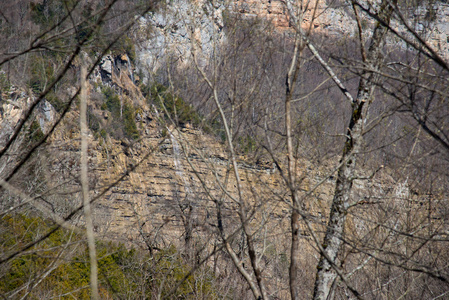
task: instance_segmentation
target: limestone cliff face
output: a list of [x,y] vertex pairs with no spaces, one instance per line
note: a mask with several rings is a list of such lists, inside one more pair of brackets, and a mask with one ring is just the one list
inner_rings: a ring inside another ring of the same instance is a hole
[[[218,201],[225,199],[221,204],[224,230],[229,233],[239,228],[238,203],[230,197],[239,198],[225,146],[216,138],[193,128],[182,128],[176,131],[172,126],[162,132],[157,117],[142,122],[141,129],[146,132],[140,141],[129,145],[111,138],[105,143],[90,136],[89,151],[90,174],[92,186],[91,197],[96,197],[112,184],[111,188],[95,202],[93,208],[95,229],[98,237],[115,240],[145,247],[145,241],[157,248],[171,243],[183,247],[189,234],[207,245],[211,235],[216,234]],[[289,192],[279,173],[271,166],[252,162],[241,156],[238,163],[244,200],[254,214],[251,219],[255,229],[264,221],[270,233],[279,235],[279,243],[285,243],[289,235],[284,235],[289,225]],[[332,172],[338,163],[334,158],[317,166],[308,161],[298,161],[298,176],[303,177],[300,195],[306,195],[317,183],[322,182],[309,196],[304,198],[304,204],[311,219],[319,226],[324,226],[333,194],[335,183]],[[51,161],[52,174],[64,178],[77,176],[79,169],[79,132],[72,128],[71,137],[66,136],[53,140],[52,147],[55,154]],[[353,194],[355,201],[366,198],[368,208],[372,198],[392,198],[396,184],[392,178],[386,175],[378,179],[355,181]],[[73,193],[66,197],[65,203],[73,202]],[[355,223],[351,225],[362,231],[363,224]],[[129,172],[118,184],[118,179]],[[73,118],[78,118],[74,112]]]
[[[121,91],[126,99],[138,109],[136,120],[141,137],[138,141],[132,142],[111,137],[100,138],[91,131],[89,144],[91,187],[91,196],[95,197],[107,190],[94,204],[94,222],[98,235],[125,241],[142,241],[147,237],[156,242],[162,244],[190,230],[196,230],[206,236],[217,224],[216,216],[217,204],[222,197],[229,199],[222,207],[229,228],[237,227],[239,222],[233,222],[237,217],[237,203],[228,198],[237,194],[235,184],[231,176],[227,179],[231,170],[225,145],[216,138],[188,126],[179,130],[163,122],[155,108],[148,104],[135,84],[133,67],[126,55],[113,56],[109,55],[104,57],[91,79],[89,95],[93,96],[99,85],[108,85]],[[156,14],[141,22],[141,27],[150,21],[157,31],[144,44],[153,48],[140,47],[140,66],[150,63],[151,72],[161,66],[159,59],[166,60],[169,50],[186,55],[193,43],[201,49],[205,60],[214,48],[210,38],[219,32],[217,43],[226,39],[221,30],[223,7],[198,2],[174,1],[173,12],[164,14]],[[274,221],[270,226],[281,226],[281,231],[288,227],[288,191],[280,175],[272,166],[260,164],[241,157],[239,163],[245,200],[249,206],[257,207],[255,218],[261,218],[264,212]],[[63,188],[59,188],[54,205],[60,207],[66,204],[68,211],[79,203],[77,178],[79,170],[79,141],[78,112],[73,110],[49,141],[48,171],[55,180],[53,186],[64,183]],[[332,176],[326,177],[337,164],[333,159],[318,166],[306,161],[298,162],[298,176],[305,178],[302,184],[302,193],[306,193],[317,183],[323,181],[305,204],[313,218],[319,221],[324,220],[333,192],[334,183]],[[9,92],[2,92],[2,103],[0,119],[0,143],[4,142],[11,134],[25,111],[34,98],[18,88],[13,87]],[[288,30],[288,19],[280,1],[235,1],[233,10],[248,17],[261,15],[274,22],[280,30]],[[343,24],[355,24],[342,9],[319,6],[321,12],[313,25],[314,30],[330,33],[354,35],[354,28]],[[357,183],[354,192],[356,197],[367,197],[362,193],[367,183],[376,190],[376,197],[390,193],[396,183],[387,174],[381,181]],[[47,101],[43,101],[35,116],[44,134],[58,115]],[[112,115],[100,111],[98,105],[91,108],[100,118],[99,122],[107,125]],[[435,25],[442,39],[449,30],[442,22]],[[193,21],[184,20],[182,13],[195,17]],[[192,29],[196,40],[192,41],[187,31]],[[447,12],[447,6],[441,5],[440,13]],[[208,11],[205,18],[197,14],[201,11]]]
[[29,96],[26,92],[19,89],[14,86],[10,91],[6,92],[2,92],[1,98],[6,100],[1,102],[0,113],[0,128],[2,129],[0,132],[0,146],[4,145],[9,138],[12,134],[16,125],[19,121],[25,109],[30,105],[34,98]]
[[[219,51],[220,45],[226,41],[226,35],[224,30],[226,14],[237,14],[244,18],[259,18],[272,22],[279,31],[293,31],[289,23],[289,15],[282,1],[278,0],[270,0],[194,1],[177,0],[172,2],[163,13],[155,13],[140,21],[139,32],[136,37],[141,41],[138,48],[139,69],[147,74],[152,74],[170,61],[176,61],[177,67],[183,67],[191,61],[191,53],[194,48],[197,56],[204,62],[208,60],[215,51]],[[357,24],[352,9],[347,3],[339,1],[308,1],[304,8],[303,29],[311,29],[313,34],[325,36],[332,36],[339,39],[352,38],[358,38]],[[404,11],[404,17],[408,26],[419,34],[425,37],[429,44],[436,49],[444,58],[449,58],[449,5],[442,2],[436,2],[430,6],[414,7]],[[413,36],[403,23],[395,19],[392,23],[393,28],[402,36],[413,41]],[[370,33],[374,24],[373,19],[359,12],[362,28]],[[391,37],[389,43],[394,46],[398,46],[404,49],[408,47],[406,43],[395,37]],[[151,27],[156,28],[148,33],[147,29]]]
[[255,17],[261,17],[272,22],[277,27],[280,29],[285,29],[289,27],[289,20],[287,12],[284,5],[281,1],[277,0],[263,0],[259,1],[251,0],[245,0],[241,1],[231,1],[231,9],[236,12],[248,18]]
[[[9,90],[5,92],[2,91],[0,99],[5,100],[0,102],[0,148],[4,146],[6,142],[12,135],[17,125],[20,121],[24,113],[33,102],[37,100],[33,94],[26,90],[12,85]],[[34,115],[33,120],[37,124],[42,133],[46,134],[50,129],[50,124],[52,124],[56,118],[57,113],[53,106],[45,99],[37,106],[35,117]]]
[[[109,237],[116,239],[139,240],[142,233],[153,235],[151,239],[160,242],[162,237],[157,232],[163,233],[164,238],[181,236],[186,230],[184,222],[192,222],[192,226],[198,230],[214,222],[216,209],[215,204],[206,193],[218,198],[222,192],[217,182],[217,178],[224,181],[227,166],[226,155],[221,144],[213,138],[193,129],[184,129],[180,132],[174,131],[163,137],[157,133],[156,124],[150,122],[149,127],[151,133],[132,149],[125,150],[117,143],[114,148],[118,153],[112,154],[113,159],[109,158],[104,153],[97,157],[97,164],[106,166],[97,173],[104,184],[112,183],[128,168],[134,164],[142,163],[124,181],[119,183],[98,202],[95,210],[97,215],[95,219],[99,234],[104,233]],[[262,180],[272,188],[279,185],[279,178],[272,177],[267,170],[246,167],[242,167],[247,176],[243,181],[248,193],[252,187],[262,192],[263,187],[251,186],[256,182]],[[235,203],[226,203],[224,207],[228,216],[238,217],[231,211],[236,210]],[[234,184],[231,180],[227,187],[231,192],[235,192]],[[148,153],[149,157],[143,160]]]
[[[111,136],[101,137],[91,131],[89,135],[89,161],[90,195],[95,201],[93,207],[95,229],[98,237],[116,240],[145,247],[161,248],[170,244],[187,247],[195,239],[212,248],[218,226],[223,226],[228,235],[239,228],[237,190],[226,146],[218,139],[188,125],[177,129],[159,117],[159,112],[144,101],[129,72],[132,68],[122,56],[118,57],[106,56],[92,77],[89,89],[90,101],[94,102],[93,96],[99,84],[111,86],[120,90],[140,111],[135,117],[142,138],[133,142]],[[78,111],[74,109],[66,117],[37,158],[37,164],[46,175],[45,186],[47,190],[42,199],[58,214],[65,216],[81,203],[79,186],[80,136]],[[238,163],[244,202],[251,214],[251,224],[255,232],[260,231],[259,225],[264,224],[266,230],[272,234],[279,245],[287,245],[290,209],[289,192],[280,174],[269,163],[255,162],[241,155]],[[332,172],[338,164],[335,158],[316,165],[306,160],[297,161],[298,178],[302,178],[300,191],[306,211],[318,227],[324,228],[335,184]],[[396,182],[386,173],[382,178],[368,181],[355,181],[354,199],[368,202],[376,198],[394,199]],[[1,94],[4,99],[11,97],[2,104],[1,127],[13,129],[29,104],[32,98],[13,89],[10,94]],[[44,132],[57,116],[50,104],[44,101],[36,116]],[[363,224],[355,222],[349,226],[363,232]],[[103,112],[98,113],[106,120],[99,120],[105,124],[111,116]],[[279,162],[285,165],[285,155],[279,153]],[[216,214],[220,208],[223,219],[219,221]],[[84,222],[80,214],[73,222]],[[316,189],[311,190],[317,183],[321,183]],[[99,108],[92,107],[94,114]]]
[[191,1],[177,0],[171,2],[163,11],[152,13],[146,17],[140,19],[135,39],[139,41],[137,49],[138,63],[138,69],[149,77],[160,68],[166,66],[174,61],[181,67],[188,62],[193,49],[195,49],[200,61],[205,62],[216,50],[216,46],[224,41],[225,37],[222,31],[224,24],[223,17],[223,13],[226,7],[223,3],[214,3],[214,1]]
[[[218,139],[186,124],[184,128],[176,129],[160,117],[160,112],[146,102],[133,80],[132,66],[126,57],[109,55],[104,57],[91,77],[88,92],[91,118],[97,118],[102,126],[107,126],[112,116],[108,111],[99,108],[104,104],[96,98],[100,87],[108,86],[120,92],[123,99],[132,103],[137,112],[135,119],[141,138],[136,141],[116,138],[112,135],[101,136],[92,129],[89,133],[89,169],[91,198],[104,194],[95,201],[93,209],[95,229],[99,237],[142,245],[145,238],[150,237],[154,246],[175,241],[186,231],[202,231],[212,223],[216,223],[216,203],[213,199],[223,197],[224,188],[235,196],[236,188],[232,179],[225,180],[230,168],[226,148]],[[79,192],[80,131],[78,110],[74,107],[66,116],[33,162],[39,170],[43,170],[46,179],[42,183],[50,192],[43,194],[45,204],[50,206],[58,215],[65,216],[81,203]],[[1,147],[11,135],[22,117],[36,98],[16,87],[11,87],[10,91],[2,93],[0,124],[2,141]],[[271,166],[251,164],[242,157],[240,162],[242,181],[249,203],[255,204],[250,195],[255,192],[268,195],[270,189],[279,189],[279,193],[284,193],[278,174],[274,174]],[[33,115],[33,119],[44,135],[60,116],[48,101],[43,100]],[[239,226],[231,221],[236,218],[236,202],[228,201],[222,205],[227,224],[230,228]],[[275,212],[279,218],[288,211],[288,207],[281,205],[276,198]],[[0,171],[12,166],[14,161],[2,161]],[[84,222],[81,215],[72,222]],[[21,147],[28,147],[24,139]]]

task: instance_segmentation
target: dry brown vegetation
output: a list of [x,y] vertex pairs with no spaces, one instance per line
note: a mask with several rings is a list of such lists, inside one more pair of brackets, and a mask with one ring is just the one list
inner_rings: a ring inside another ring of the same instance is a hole
[[[389,21],[402,22],[402,14],[412,16],[410,9],[385,0],[380,7],[370,7],[368,3],[338,1],[352,17],[370,20],[359,27],[361,34],[345,38],[309,31],[301,25],[305,6],[297,7],[298,1],[283,1],[292,28],[280,31],[264,19],[247,17],[225,10],[224,27],[212,33],[227,35],[224,43],[210,46],[216,50],[206,63],[195,40],[193,20],[182,21],[192,43],[188,57],[162,57],[159,71],[144,85],[131,70],[136,60],[133,37],[143,30],[132,26],[136,15],[166,7],[135,1],[52,1],[8,1],[1,11],[0,77],[2,116],[15,116],[9,105],[19,107],[30,97],[13,126],[2,128],[0,155],[0,292],[4,298],[47,298],[56,297],[138,299],[249,299],[435,299],[447,297],[449,289],[448,132],[448,60],[425,42],[425,31],[396,34]],[[89,144],[86,163],[80,162],[79,92],[81,64],[88,66],[87,140]],[[86,215],[82,212],[80,167],[89,168],[88,186],[97,248],[86,246]],[[47,101],[56,111],[52,120],[45,119]],[[88,257],[97,254],[98,272],[93,272]],[[391,41],[403,39],[410,45],[402,49]],[[112,60],[111,74],[107,72],[106,55]],[[155,34],[150,27],[145,38]],[[90,287],[97,277],[100,285]],[[207,12],[202,18],[215,18]]]

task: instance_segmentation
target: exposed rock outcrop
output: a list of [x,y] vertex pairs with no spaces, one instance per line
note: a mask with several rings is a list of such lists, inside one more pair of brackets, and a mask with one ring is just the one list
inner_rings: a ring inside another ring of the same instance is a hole
[[[257,17],[271,22],[280,31],[293,31],[290,25],[288,12],[282,0],[235,0],[227,2],[209,1],[186,1],[178,0],[172,2],[164,12],[155,13],[141,19],[139,36],[140,42],[137,53],[139,69],[148,76],[157,72],[160,67],[175,62],[178,67],[185,67],[191,60],[192,48],[196,47],[196,55],[204,62],[208,60],[215,51],[219,51],[220,47],[226,40],[225,31],[221,29],[225,26],[225,14],[238,14],[244,18],[253,18]],[[347,3],[339,1],[308,1],[304,8],[303,28],[307,30],[311,29],[313,34],[325,36],[332,36],[339,39],[352,38],[358,38],[358,29],[352,8]],[[414,23],[406,24],[412,29],[426,38],[430,46],[434,47],[442,57],[449,58],[449,5],[442,2],[436,2],[429,6],[414,7],[404,10],[405,21],[409,22],[408,14],[413,14]],[[393,28],[402,36],[414,42],[414,37],[404,24],[396,19],[392,21]],[[363,30],[371,31],[375,21],[359,10]],[[388,40],[391,45],[407,49],[408,45],[403,41],[393,36]],[[147,35],[143,34],[149,27],[156,28]]]
[[[169,65],[174,62],[181,67],[190,61],[190,56],[194,47],[199,60],[205,63],[218,48],[217,45],[221,44],[225,39],[222,29],[224,25],[223,12],[226,8],[223,3],[202,0],[196,1],[189,1],[177,0],[172,2],[162,11],[153,13],[140,20],[137,40],[139,40],[137,51],[139,70],[149,76],[157,72],[160,67]],[[152,28],[151,32],[146,32],[147,28]]]
[[[99,84],[112,86],[124,93],[139,109],[136,118],[142,138],[135,142],[108,137],[101,139],[90,134],[89,159],[93,198],[124,175],[124,179],[115,185],[96,201],[94,210],[97,233],[114,239],[135,240],[149,236],[155,241],[162,243],[164,238],[180,236],[179,232],[185,231],[185,219],[190,218],[198,230],[211,230],[216,224],[215,213],[217,202],[225,193],[225,188],[233,195],[237,189],[232,179],[224,180],[230,169],[226,148],[217,139],[198,130],[187,126],[179,130],[161,125],[156,112],[147,104],[135,83],[133,69],[127,55],[109,56],[103,58],[92,78],[91,93]],[[214,50],[214,43],[221,43],[226,39],[222,30],[224,7],[202,2],[175,1],[173,5],[165,14],[157,13],[141,21],[141,28],[150,24],[157,29],[139,48],[140,65],[149,65],[149,72],[153,72],[170,59],[169,51],[176,57],[188,57],[194,43],[201,50],[204,61]],[[239,163],[245,198],[250,206],[254,205],[284,227],[289,211],[288,190],[274,167],[262,162],[258,164],[247,160],[243,157]],[[75,206],[77,200],[74,192],[78,187],[75,180],[79,167],[79,129],[76,124],[79,116],[72,111],[50,141],[50,171],[57,180],[72,180],[56,200]],[[324,181],[313,193],[310,202],[305,203],[311,216],[319,222],[325,219],[334,186],[331,170],[336,166],[336,161],[331,160],[319,167],[314,167],[311,162],[304,161],[298,162],[298,174],[303,175],[302,192],[307,193],[318,182]],[[33,98],[13,87],[9,92],[3,92],[0,120],[0,143],[9,137]],[[234,10],[248,17],[263,15],[281,30],[289,30],[288,19],[280,1],[235,1]],[[319,6],[320,13],[312,27],[318,32],[354,35],[354,27],[343,25],[356,22],[347,16],[344,9]],[[369,190],[375,190],[376,195],[363,195],[365,183],[356,183],[354,193],[356,199],[361,199],[391,195],[396,185],[391,176],[385,175],[382,181],[371,181]],[[44,134],[57,115],[49,102],[43,100],[36,115]],[[229,201],[223,208],[230,227],[239,225],[231,222],[237,215],[235,202]],[[437,23],[434,28],[439,32],[439,41],[447,36],[447,25]],[[448,7],[441,4],[439,12],[444,14]],[[100,118],[111,119],[110,115],[104,111]],[[92,107],[93,112],[99,112],[98,107]],[[265,211],[259,207],[271,207]],[[133,172],[127,172],[137,166]],[[164,229],[164,237],[160,233]]]

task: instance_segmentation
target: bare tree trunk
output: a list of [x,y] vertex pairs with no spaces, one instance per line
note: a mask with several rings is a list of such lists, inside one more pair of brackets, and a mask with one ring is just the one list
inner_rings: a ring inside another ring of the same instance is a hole
[[91,209],[89,197],[88,176],[88,162],[87,158],[88,152],[88,145],[87,136],[88,132],[87,121],[87,80],[86,82],[87,71],[86,66],[83,64],[81,68],[81,86],[80,109],[81,145],[81,175],[82,193],[86,226],[86,231],[90,260],[90,268],[91,272],[90,275],[91,295],[92,299],[96,300],[99,299],[98,288],[98,276],[96,252]]
[[[372,70],[378,70],[383,60],[381,51],[386,38],[387,28],[378,23],[374,29],[372,41],[367,54],[365,62],[366,70],[362,73],[359,85],[357,97],[352,103],[352,113],[347,132],[347,137],[340,162],[343,163],[339,169],[327,229],[322,247],[325,253],[321,253],[316,278],[314,289],[314,299],[330,299],[331,287],[337,276],[335,269],[338,266],[336,260],[341,248],[343,234],[353,181],[356,177],[356,163],[358,155],[362,147],[363,139],[363,127],[366,120],[366,113],[371,102],[376,82],[377,75]],[[392,8],[389,4],[389,0],[383,0],[379,13],[379,18],[385,24],[389,24],[392,13]]]
[[290,291],[292,299],[300,299],[301,292],[301,288],[298,284],[299,280],[299,275],[300,265],[299,258],[301,254],[300,239],[300,225],[299,227],[300,219],[300,214],[294,209],[291,216],[291,228],[292,232],[291,243],[291,257],[289,273],[289,279]]
[[286,85],[285,112],[285,123],[287,139],[288,163],[288,176],[287,183],[290,190],[292,202],[291,227],[291,246],[290,250],[291,258],[289,272],[289,279],[290,291],[292,299],[299,299],[301,288],[298,284],[299,280],[299,273],[300,267],[299,258],[301,254],[300,239],[300,220],[301,220],[299,212],[300,208],[299,198],[297,190],[298,189],[296,179],[296,160],[294,155],[294,151],[292,137],[291,112],[291,102],[295,83],[299,72],[301,53],[305,46],[298,35],[295,44],[294,54],[292,60],[287,76]]

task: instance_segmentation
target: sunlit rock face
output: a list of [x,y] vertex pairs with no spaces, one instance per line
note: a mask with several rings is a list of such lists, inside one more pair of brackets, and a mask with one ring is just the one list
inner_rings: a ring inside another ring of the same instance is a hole
[[[0,107],[0,148],[4,146],[6,142],[13,134],[25,112],[26,112],[32,103],[36,101],[36,97],[17,87],[11,86],[10,90],[2,95],[5,101],[2,101]],[[56,112],[52,105],[45,99],[40,102],[36,110],[36,114],[34,119],[38,122],[39,128],[45,135],[48,132],[56,117]]]
[[[165,67],[170,63],[175,63],[179,68],[191,61],[191,55],[194,50],[200,63],[205,63],[217,50],[219,44],[223,43],[225,37],[222,31],[224,24],[223,17],[223,13],[226,8],[225,3],[213,3],[213,1],[184,1],[178,0],[176,1],[171,1],[169,6],[164,10],[148,14],[145,18],[141,18],[139,24],[139,32],[136,38],[139,40],[137,50],[138,62],[138,69],[147,75],[156,73],[161,67]],[[151,31],[146,30],[151,27]]]
[[[132,144],[110,138],[102,139],[89,135],[89,152],[92,195],[97,195],[105,187],[115,182],[133,166],[140,165],[94,203],[94,220],[97,234],[120,240],[139,240],[145,232],[156,239],[161,236],[161,227],[168,240],[176,238],[183,229],[182,218],[189,213],[199,227],[209,223],[215,204],[204,191],[204,185],[212,196],[218,196],[222,191],[217,181],[226,174],[228,154],[221,141],[194,128],[162,129],[157,115],[146,104],[134,80],[133,66],[126,55],[114,56],[106,55],[91,78],[90,92],[97,88],[99,83],[117,88],[124,92],[139,109],[135,117],[143,138]],[[141,34],[148,28],[155,28],[146,36],[142,36],[137,48],[139,68],[150,75],[175,59],[178,66],[189,63],[192,51],[196,51],[200,63],[205,63],[226,39],[223,28],[226,11],[240,14],[249,18],[259,16],[267,18],[280,30],[290,30],[287,12],[280,1],[234,1],[229,6],[213,4],[209,1],[172,1],[168,11],[155,13],[140,21]],[[71,111],[51,139],[52,154],[49,158],[49,172],[61,181],[74,175],[79,170],[79,131],[77,127],[79,116],[76,111]],[[244,194],[251,198],[252,192],[260,195],[281,194],[286,191],[280,176],[270,164],[266,165],[248,161],[243,158],[238,162],[242,173]],[[313,7],[308,9],[304,19],[304,28],[312,28],[316,33],[356,36],[355,20],[351,18],[347,7],[329,7],[326,11],[324,2],[315,7],[322,10],[311,24]],[[24,112],[35,98],[12,86],[9,91],[2,91],[0,113],[0,146],[10,137]],[[407,186],[401,187],[395,195],[383,186],[394,186],[394,181],[386,176],[381,182],[355,183],[354,193],[362,200],[368,187],[376,193],[371,196],[401,199],[408,196]],[[333,175],[314,191],[321,203],[308,203],[312,217],[325,219],[334,186]],[[436,34],[429,42],[441,45],[440,50],[447,49],[447,35],[449,27],[444,21],[449,15],[448,6],[441,4],[436,12],[438,16],[430,34]],[[326,167],[314,167],[311,162],[301,161],[301,170],[307,170],[309,175],[304,181],[304,192],[324,179],[320,174],[328,174],[337,165],[337,161],[329,161]],[[46,134],[49,125],[54,123],[57,114],[47,101],[43,101],[37,109],[37,119],[42,131]],[[272,217],[277,220],[286,220],[289,206],[277,203]],[[67,203],[79,201],[70,192],[78,187],[69,185],[59,202]],[[235,208],[231,202],[224,211],[232,218]],[[229,182],[229,192],[235,193],[235,182]],[[426,24],[417,22],[414,26],[423,31]],[[100,119],[111,119],[110,115],[103,111]],[[366,26],[374,26],[367,21]],[[204,181],[200,183],[199,174]],[[270,202],[274,199],[262,199]]]
[[[282,0],[252,0],[208,1],[202,0],[192,1],[178,0],[171,1],[169,6],[164,10],[152,13],[140,20],[136,37],[139,41],[137,49],[138,69],[148,76],[157,72],[162,67],[166,67],[169,63],[179,67],[187,66],[192,60],[191,53],[195,52],[199,62],[205,64],[227,39],[224,30],[226,14],[237,14],[244,18],[261,18],[270,22],[280,31],[292,31],[289,13]],[[341,38],[358,38],[358,26],[353,12],[353,8],[343,1],[309,1],[303,4],[302,28],[316,34]],[[449,57],[449,5],[438,2],[429,7],[413,7],[404,10],[407,27],[396,19],[392,20],[392,27],[402,36],[411,40],[415,39],[407,28],[408,26],[426,38],[430,46],[438,50],[439,54],[445,57]],[[362,30],[366,32],[362,37],[367,38],[376,24],[371,18],[359,10],[359,14]],[[388,42],[404,49],[410,46],[392,34]]]
[[24,111],[33,100],[26,92],[20,90],[15,87],[11,87],[11,89],[7,92],[2,92],[1,96],[2,100],[0,107],[0,148],[3,147],[6,142],[13,133],[15,127],[20,120]]

